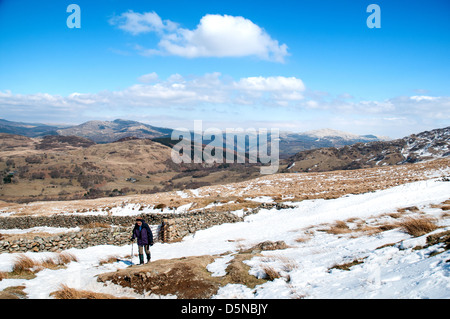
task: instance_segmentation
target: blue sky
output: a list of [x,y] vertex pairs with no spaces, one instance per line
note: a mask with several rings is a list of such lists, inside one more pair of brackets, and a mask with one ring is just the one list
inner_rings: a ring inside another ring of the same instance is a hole
[[[259,127],[298,131],[326,128],[338,129],[358,134],[373,134],[399,137],[423,130],[448,126],[450,121],[450,40],[450,2],[443,0],[419,1],[379,0],[361,1],[285,1],[105,1],[47,1],[0,0],[0,117],[8,120],[76,124],[89,120],[132,119],[159,126],[192,128],[194,120],[204,120],[204,127]],[[71,29],[66,26],[67,6],[73,2],[81,7],[81,29]],[[372,3],[378,4],[381,10],[381,29],[368,29],[366,7]]]

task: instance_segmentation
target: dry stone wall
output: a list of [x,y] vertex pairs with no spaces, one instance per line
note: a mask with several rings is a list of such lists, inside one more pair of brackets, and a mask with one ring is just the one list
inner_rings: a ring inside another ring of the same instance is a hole
[[[130,243],[132,229],[137,217],[142,218],[151,226],[155,242],[172,242],[181,240],[185,236],[192,234],[199,230],[226,223],[235,223],[243,220],[243,218],[228,212],[221,212],[202,211],[180,214],[142,214],[138,216],[117,216],[70,214],[63,214],[51,216],[18,216],[0,217],[0,253],[10,252],[45,251],[55,252],[71,248],[85,248],[100,245],[125,245]],[[52,235],[33,236],[28,235],[11,241],[6,234],[2,239],[1,229],[26,229],[43,226],[69,228],[80,227],[80,231],[75,231]],[[250,210],[245,214],[252,214],[257,212],[262,208],[272,209],[270,208],[282,209],[291,207],[285,204],[265,203],[259,207]],[[87,226],[92,227],[92,225],[101,225],[101,227],[85,228]]]
[[[35,217],[31,216],[5,217],[0,217],[0,229],[25,229],[42,226],[72,228],[81,227],[80,231],[75,231],[59,234],[33,237],[29,235],[9,241],[7,234],[0,238],[0,253],[9,252],[46,251],[55,252],[71,248],[85,248],[100,245],[122,245],[129,244],[135,220],[138,216],[119,216],[67,215],[59,215],[50,217]],[[236,222],[243,219],[229,213],[216,213],[203,212],[184,214],[180,216],[168,215],[140,215],[151,227],[155,242],[170,242],[179,240],[195,231],[208,228],[212,226],[228,222]],[[96,224],[101,224],[103,227],[83,228],[83,226]]]
[[71,248],[86,248],[90,246],[103,245],[123,245],[130,241],[132,228],[122,227],[113,227],[109,228],[97,228],[71,232],[56,235],[44,236],[36,236],[32,238],[23,238],[11,240],[7,239],[0,241],[0,253],[9,252],[25,252],[29,251],[38,252],[44,251],[55,252]]

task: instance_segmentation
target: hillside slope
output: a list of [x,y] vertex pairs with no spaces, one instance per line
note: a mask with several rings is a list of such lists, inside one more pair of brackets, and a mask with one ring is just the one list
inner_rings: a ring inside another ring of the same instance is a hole
[[164,212],[179,211],[194,211],[206,208],[219,212],[235,211],[241,209],[254,208],[263,202],[276,203],[287,201],[299,202],[312,199],[334,199],[350,194],[359,194],[381,190],[408,183],[435,178],[448,179],[450,172],[450,156],[442,159],[420,163],[404,165],[378,167],[356,170],[302,173],[287,173],[262,176],[245,181],[230,183],[223,182],[192,189],[176,190],[151,194],[142,194],[113,197],[98,198],[87,200],[53,201],[37,201],[31,204],[24,204],[0,202],[0,211],[9,215],[49,215],[62,213],[89,212],[93,213],[108,214],[111,210],[120,211],[125,210],[136,214],[161,212],[160,206]]
[[170,135],[172,131],[171,129],[157,127],[134,121],[117,119],[113,121],[89,121],[79,125],[57,130],[56,132],[61,135],[73,135],[88,138],[97,143],[110,143],[127,137],[146,138],[155,138]]
[[[128,182],[127,178],[143,179],[152,174],[156,175],[166,170],[171,158],[171,149],[158,143],[147,140],[133,140],[109,144],[97,144],[84,138],[73,136],[47,136],[43,138],[27,138],[14,135],[2,136],[0,147],[2,157],[0,163],[0,168],[2,172],[2,182],[0,186],[0,198],[9,201],[26,201],[44,199],[91,198],[89,197],[118,195],[124,193],[121,189],[130,188],[134,183]],[[160,183],[156,180],[152,183],[147,183],[145,189],[150,189]]]
[[281,158],[287,158],[294,155],[299,152],[307,150],[329,147],[340,147],[357,143],[364,143],[378,141],[388,140],[388,138],[371,135],[358,135],[331,129],[320,129],[322,130],[317,130],[300,133],[284,132],[280,132],[280,154]]
[[34,138],[0,133],[0,200],[16,202],[25,202],[41,200],[54,200],[83,199],[131,194],[146,194],[177,189],[194,188],[202,186],[250,179],[259,175],[259,169],[256,165],[238,164],[215,165],[189,164],[175,164],[171,157],[172,148],[148,139],[125,138],[113,143],[97,144],[86,138],[74,136],[46,136],[42,138]]
[[38,123],[28,123],[9,121],[4,119],[0,119],[0,133],[4,133],[11,134],[21,135],[29,137],[34,137],[48,135],[53,135],[57,134],[56,130],[62,128],[57,126],[49,125]]
[[332,147],[318,149],[300,152],[286,160],[287,164],[282,171],[304,171],[302,172],[317,171],[342,170],[365,168],[378,166],[393,165],[419,162],[434,159],[448,157],[450,154],[450,127],[423,132],[399,139],[390,141],[378,141],[366,143],[358,143],[351,145],[338,148]]

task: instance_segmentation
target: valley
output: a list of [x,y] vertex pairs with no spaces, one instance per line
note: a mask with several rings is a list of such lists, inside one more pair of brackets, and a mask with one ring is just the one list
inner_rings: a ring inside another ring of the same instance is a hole
[[[37,201],[74,200],[131,195],[144,195],[246,181],[260,177],[261,163],[218,163],[211,164],[199,163],[187,163],[175,164],[171,157],[172,147],[178,142],[164,136],[152,139],[134,137],[132,132],[127,132],[131,135],[109,143],[97,143],[85,137],[58,135],[49,135],[41,137],[30,137],[4,133],[0,133],[0,201],[23,203]],[[422,133],[391,141],[358,142],[354,144],[337,147],[325,147],[302,151],[286,158],[281,158],[278,173],[323,172],[338,170],[349,170],[426,162],[435,159],[447,158],[450,153],[449,142],[449,127]],[[323,138],[330,134],[330,130],[315,132],[317,146],[323,142]],[[328,139],[341,140],[349,135],[342,135]],[[280,137],[280,146],[290,140]],[[114,123],[129,123],[130,121],[118,120]],[[224,149],[224,159],[227,152],[237,151]],[[335,130],[331,134],[338,134]]]

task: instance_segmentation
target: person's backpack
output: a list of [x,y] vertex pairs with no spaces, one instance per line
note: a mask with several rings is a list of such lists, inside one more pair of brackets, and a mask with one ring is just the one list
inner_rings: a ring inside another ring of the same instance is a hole
[[153,244],[153,235],[149,225],[145,222],[143,222],[142,225],[142,227],[146,228],[148,236],[148,241],[151,247]]

